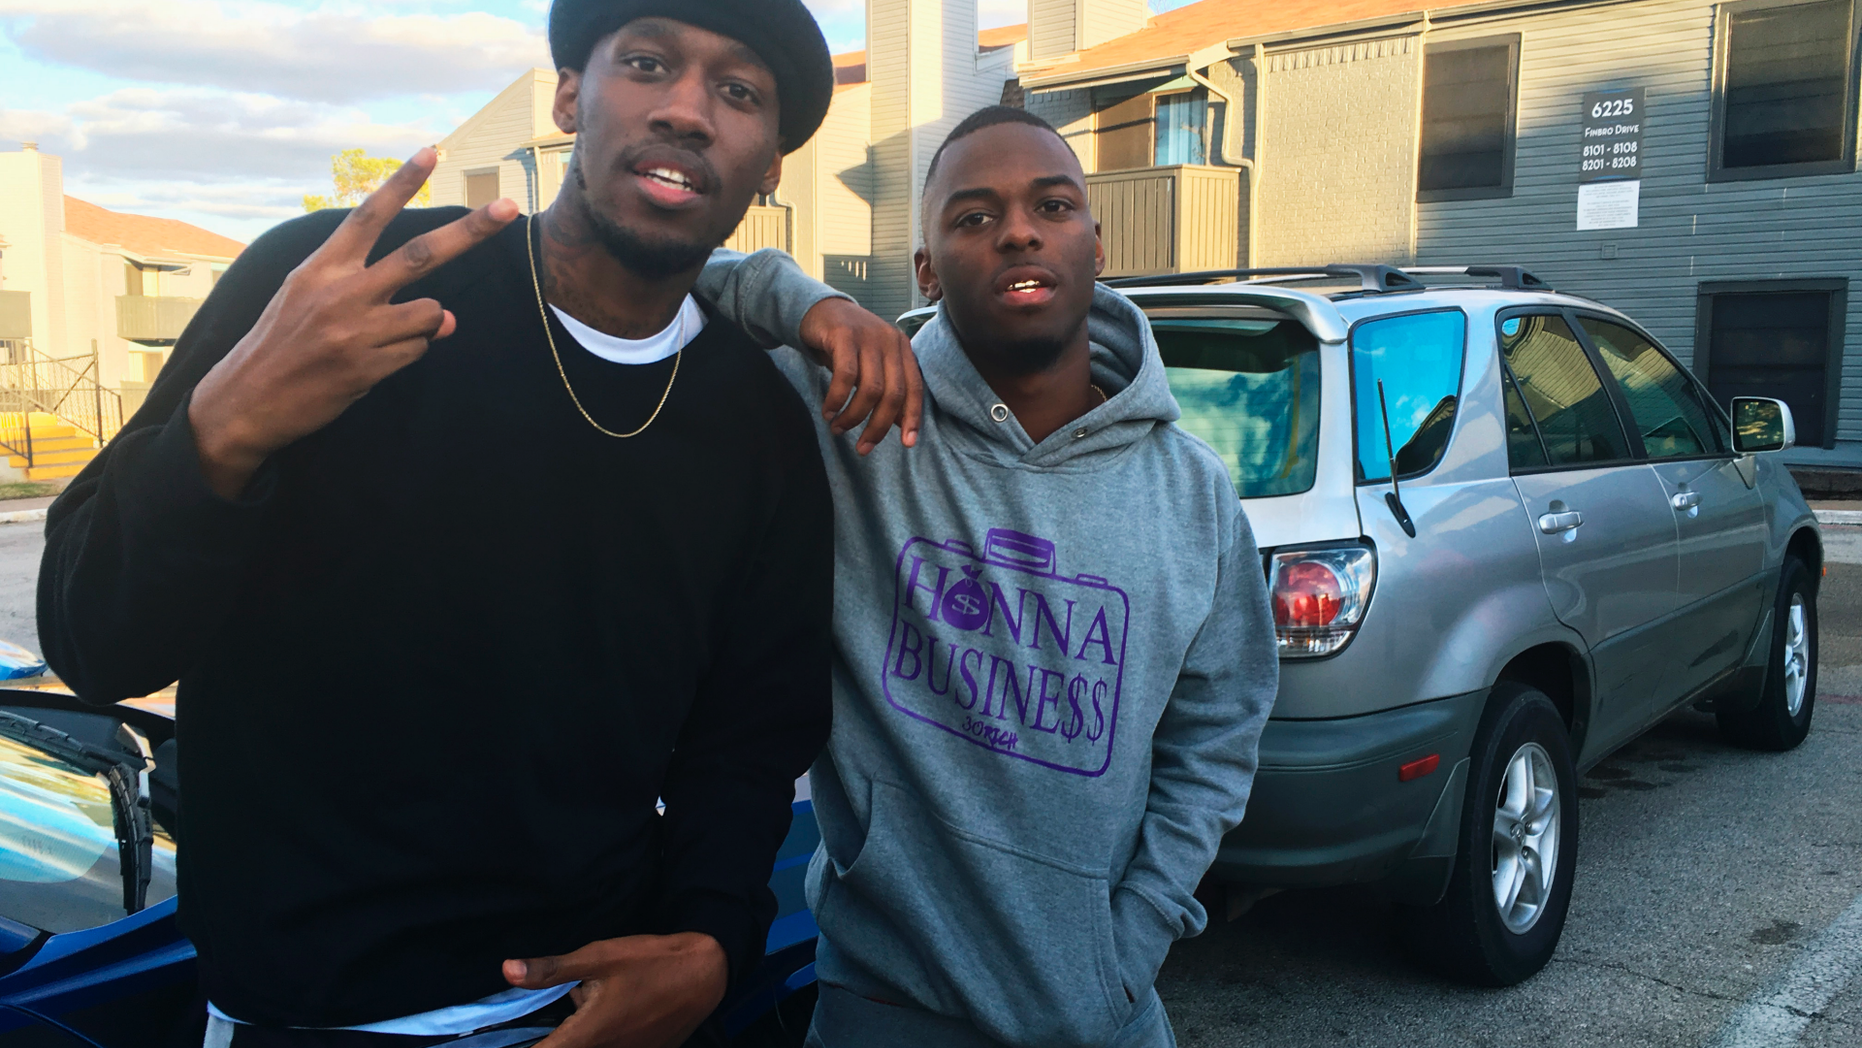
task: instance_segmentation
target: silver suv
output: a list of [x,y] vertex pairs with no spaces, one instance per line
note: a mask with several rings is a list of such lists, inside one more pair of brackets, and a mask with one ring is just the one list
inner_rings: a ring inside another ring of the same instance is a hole
[[[1245,822],[1225,841],[1212,874],[1244,889],[1380,882],[1401,905],[1414,951],[1451,977],[1500,986],[1530,977],[1550,959],[1566,917],[1578,840],[1577,775],[1686,703],[1713,710],[1726,739],[1743,746],[1783,751],[1803,740],[1814,708],[1821,543],[1813,515],[1786,469],[1758,453],[1785,449],[1795,438],[1789,408],[1774,399],[1735,398],[1730,419],[1691,374],[1629,317],[1592,300],[1555,292],[1518,266],[1412,270],[1360,264],[1311,270],[1239,271],[1113,281],[1150,316],[1185,427],[1225,458],[1263,553],[1277,627],[1282,679]],[[900,318],[909,331],[931,311]]]

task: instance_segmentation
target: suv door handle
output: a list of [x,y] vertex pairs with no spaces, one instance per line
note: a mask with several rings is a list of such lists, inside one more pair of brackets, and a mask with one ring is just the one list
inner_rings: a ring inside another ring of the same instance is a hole
[[1701,502],[1699,491],[1682,491],[1672,496],[1671,501],[1673,508],[1678,511],[1688,510],[1697,508]]
[[1542,533],[1549,535],[1572,532],[1583,524],[1582,515],[1577,510],[1544,514],[1538,520],[1538,525]]

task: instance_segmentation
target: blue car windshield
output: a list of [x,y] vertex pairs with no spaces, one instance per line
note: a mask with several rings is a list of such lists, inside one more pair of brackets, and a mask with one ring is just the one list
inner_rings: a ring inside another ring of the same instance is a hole
[[1182,412],[1179,426],[1210,444],[1225,463],[1241,499],[1298,494],[1310,490],[1316,478],[1320,385],[1320,365],[1317,339],[1297,321],[1275,318],[1155,319],[1152,323],[1171,389]]
[[[110,788],[105,778],[16,739],[0,736],[0,916],[55,934],[96,927],[126,916]],[[145,902],[150,906],[175,894],[175,843],[159,825],[154,832],[152,876]]]

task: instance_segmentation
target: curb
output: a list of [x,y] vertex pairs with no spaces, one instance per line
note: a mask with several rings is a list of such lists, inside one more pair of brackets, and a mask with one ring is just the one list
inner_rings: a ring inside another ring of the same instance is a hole
[[[0,512],[0,524],[4,524],[45,521],[47,514],[47,509],[43,508],[5,512]],[[1862,513],[1852,513],[1851,515],[1858,517],[1858,523],[1862,523]]]
[[1862,525],[1862,511],[1850,510],[1815,510],[1815,517],[1820,524],[1833,525]]

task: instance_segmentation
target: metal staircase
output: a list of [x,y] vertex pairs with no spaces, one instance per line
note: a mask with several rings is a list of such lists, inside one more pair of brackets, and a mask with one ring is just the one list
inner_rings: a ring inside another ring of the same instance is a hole
[[67,357],[53,357],[36,348],[29,339],[0,340],[0,450],[6,451],[10,465],[22,471],[28,480],[47,480],[75,475],[123,425],[121,394],[100,385],[96,353]]

